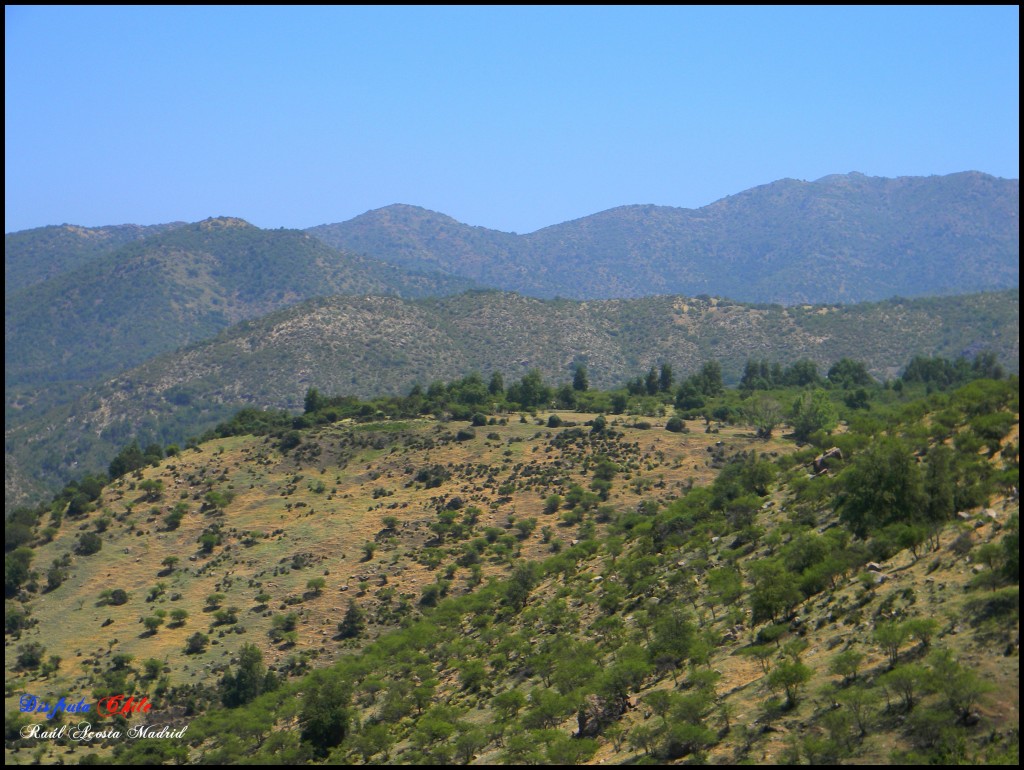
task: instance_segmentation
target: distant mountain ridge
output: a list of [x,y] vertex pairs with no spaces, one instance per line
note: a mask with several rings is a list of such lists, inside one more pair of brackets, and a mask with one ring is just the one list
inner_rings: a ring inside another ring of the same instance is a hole
[[464,291],[475,284],[457,277],[418,275],[381,261],[341,252],[297,230],[263,230],[235,217],[216,217],[192,224],[176,226],[127,243],[5,297],[5,378],[8,386],[86,380],[105,376],[191,342],[209,338],[228,326],[315,296],[352,293],[418,297],[436,293]]
[[465,225],[445,215],[409,205],[394,205],[368,212],[346,222],[309,228],[307,232],[331,245],[375,257],[406,268],[438,270],[499,288],[535,296],[589,299],[675,294],[724,296],[739,301],[790,304],[874,301],[896,296],[931,296],[1019,287],[1019,181],[1000,179],[976,171],[943,176],[883,178],[859,174],[831,175],[813,182],[786,179],[750,189],[695,210],[649,205],[624,206],[521,235]]
[[110,253],[129,243],[168,231],[187,224],[181,221],[164,224],[147,226],[133,225],[121,225],[90,228],[66,224],[25,230],[5,235],[5,295],[9,295],[54,276],[73,270],[100,256]]
[[[215,217],[196,223],[88,228],[64,225],[5,235],[5,382],[9,491],[39,470],[51,480],[90,466],[102,455],[88,429],[67,437],[89,423],[100,384],[133,367],[122,395],[172,359],[181,367],[196,359],[195,347],[175,359],[171,352],[213,339],[214,350],[250,322],[274,343],[253,339],[231,367],[159,375],[176,382],[150,407],[141,387],[139,405],[124,399],[125,414],[104,413],[101,442],[106,449],[137,433],[167,439],[241,404],[293,404],[307,383],[363,395],[401,390],[417,379],[460,376],[469,368],[517,373],[532,362],[549,376],[564,374],[573,356],[582,355],[607,386],[660,358],[684,365],[713,356],[735,369],[741,357],[853,355],[888,375],[915,353],[953,355],[993,347],[1016,369],[1018,330],[1016,293],[993,300],[935,301],[906,328],[870,321],[866,331],[856,310],[804,310],[800,307],[1019,287],[1019,183],[969,171],[942,177],[871,178],[859,174],[833,175],[811,182],[781,179],[694,210],[648,205],[624,206],[522,235],[475,227],[415,206],[389,206],[336,225],[299,230],[263,230],[235,217]],[[354,325],[320,327],[297,308],[297,327],[262,326],[257,319],[314,298],[335,296],[325,303]],[[515,301],[497,292],[410,304],[399,300],[453,295],[485,286],[518,291]],[[647,302],[539,303],[529,297],[599,299],[650,297]],[[697,327],[687,314],[664,309],[673,303],[712,308]],[[808,324],[798,345],[788,337],[798,316]],[[737,301],[790,306],[733,311]],[[41,442],[46,450],[11,453],[19,442]],[[816,324],[830,328],[825,337],[807,331]],[[370,303],[358,313],[349,303]]]

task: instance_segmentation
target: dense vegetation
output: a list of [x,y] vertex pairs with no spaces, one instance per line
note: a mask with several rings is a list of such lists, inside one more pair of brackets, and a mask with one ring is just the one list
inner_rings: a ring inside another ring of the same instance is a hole
[[61,274],[74,270],[129,243],[175,228],[185,223],[178,222],[151,226],[125,225],[97,228],[88,228],[71,225],[51,226],[5,234],[5,296],[12,295],[25,288]]
[[104,377],[196,340],[207,339],[228,326],[314,296],[350,293],[392,294],[413,297],[437,292],[465,290],[472,283],[455,279],[413,275],[384,263],[339,252],[298,231],[259,229],[235,218],[220,218],[179,226],[136,241],[6,297],[5,368],[7,388]]
[[810,183],[787,179],[745,191],[696,210],[644,205],[624,206],[520,236],[466,225],[440,214],[412,206],[397,205],[375,210],[347,222],[311,228],[308,232],[336,247],[371,255],[408,268],[440,270],[498,288],[535,296],[586,299],[634,297],[655,294],[710,294],[744,302],[821,303],[874,301],[897,295],[914,297],[1011,288],[1019,284],[1019,182],[970,172],[938,177],[871,178],[861,174],[833,175]]
[[[184,739],[98,742],[72,754],[121,761],[576,764],[591,761],[1007,763],[1016,761],[1019,606],[1019,384],[988,354],[963,362],[918,356],[895,381],[874,381],[861,361],[841,359],[822,372],[812,361],[747,360],[739,388],[727,388],[716,360],[681,378],[666,364],[646,369],[618,390],[594,391],[585,365],[555,385],[533,370],[518,378],[471,376],[369,401],[306,390],[302,413],[242,411],[213,430],[197,448],[126,445],[103,475],[69,484],[50,505],[17,512],[8,528],[5,583],[8,644],[8,761],[43,758],[50,746],[17,736],[25,717],[11,712],[14,697],[28,688],[146,695],[161,703],[160,724],[189,725]],[[162,557],[160,579],[106,588],[96,602],[116,630],[134,616],[156,657],[139,659],[91,628],[84,664],[61,659],[37,619],[52,617],[42,599],[71,597],[108,540],[151,563]],[[149,541],[167,543],[184,531],[199,550],[147,555]],[[318,618],[336,623],[335,639],[315,638]],[[332,537],[339,528],[350,534],[339,558]],[[174,625],[178,650],[165,646]]]
[[720,361],[724,383],[737,384],[743,377],[747,360],[812,361],[822,373],[842,358],[856,357],[876,379],[893,379],[914,354],[938,355],[954,360],[991,348],[1004,368],[1017,371],[1019,296],[1018,291],[925,300],[903,300],[839,307],[750,306],[712,298],[661,297],[605,302],[540,301],[511,294],[479,292],[415,301],[378,297],[339,297],[315,300],[236,326],[211,341],[157,358],[40,416],[38,401],[10,409],[7,436],[7,504],[32,499],[25,492],[28,470],[53,490],[79,473],[103,469],[118,448],[134,438],[141,443],[185,443],[242,407],[299,409],[307,387],[365,398],[374,395],[408,393],[417,382],[426,390],[432,382],[450,380],[471,371],[498,372],[511,383],[535,367],[548,382],[570,379],[577,363],[587,366],[593,387],[616,388],[636,373],[668,362],[679,376],[690,376],[711,358]]

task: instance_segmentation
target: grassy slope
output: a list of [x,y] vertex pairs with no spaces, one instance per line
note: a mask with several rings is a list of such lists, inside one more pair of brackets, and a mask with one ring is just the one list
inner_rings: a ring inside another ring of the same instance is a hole
[[[534,560],[551,554],[539,531],[547,523],[566,544],[577,532],[541,512],[544,497],[574,481],[588,483],[582,458],[547,450],[559,430],[513,422],[479,429],[471,442],[452,442],[442,438],[457,427],[428,421],[323,429],[287,458],[262,439],[236,438],[214,441],[143,474],[166,481],[164,499],[156,504],[142,502],[130,479],[117,482],[103,502],[120,519],[130,502],[135,512],[109,527],[101,554],[76,558],[69,581],[31,604],[39,623],[21,641],[39,639],[66,659],[57,678],[42,683],[7,671],[8,691],[84,691],[79,677],[117,652],[166,660],[173,683],[212,682],[242,643],[257,643],[269,664],[280,666],[295,654],[310,653],[319,668],[354,646],[331,638],[349,599],[354,597],[371,617],[386,604],[379,599],[382,580],[414,604],[423,586],[434,581],[453,558],[447,555],[436,571],[416,561],[424,552],[440,498],[458,495],[484,509],[477,529],[508,526],[510,515],[538,518],[538,528],[520,544],[522,557]],[[940,642],[1000,687],[981,707],[983,729],[1000,733],[1019,723],[1019,657],[1001,655],[1001,633],[969,624],[964,608],[974,567],[949,549],[964,526],[948,526],[938,552],[915,562],[903,551],[882,567],[890,579],[870,592],[854,581],[810,598],[799,610],[810,643],[802,659],[816,671],[799,708],[780,717],[772,731],[762,732],[757,721],[768,693],[757,662],[736,653],[752,642],[756,628],[746,627],[714,650],[708,665],[723,674],[716,687],[719,699],[732,707],[731,723],[742,726],[711,750],[710,760],[778,762],[787,756],[789,734],[823,734],[819,718],[829,711],[828,699],[815,693],[829,680],[828,660],[847,645],[866,653],[861,676],[870,679],[884,671],[886,661],[870,639],[873,624],[886,615],[935,617],[940,623]],[[793,447],[786,442],[756,443],[745,429],[727,427],[719,434],[678,434],[618,426],[624,436],[602,449],[634,469],[616,478],[610,504],[627,511],[644,498],[674,499],[691,478],[700,486],[713,478],[712,458],[719,442],[728,453],[749,448],[786,453]],[[616,576],[607,554],[599,552],[584,560],[572,581],[548,578],[534,589],[528,606],[539,608],[561,595],[586,629],[600,614],[598,575]],[[456,660],[438,665],[439,697],[467,709],[465,720],[483,725],[495,718],[485,702],[459,690]],[[859,761],[884,762],[904,741],[892,729],[896,724],[877,724],[858,748]],[[226,594],[222,606],[238,606],[245,633],[220,636],[202,602],[214,590]],[[299,611],[299,643],[289,649],[269,643],[270,612]],[[44,569],[51,559],[69,550],[79,528],[88,528],[98,513],[83,521],[67,521],[55,541],[39,548],[35,566]],[[187,608],[190,617],[182,629],[162,627],[153,638],[144,634],[138,619],[158,608]],[[637,694],[622,723],[629,730],[648,721],[645,699],[653,690],[671,688],[672,678],[654,677]],[[209,522],[220,520],[229,533],[211,557],[197,556],[196,538]],[[418,469],[439,462],[452,465],[452,479],[434,490],[410,483]],[[782,488],[757,519],[768,532],[785,529],[787,494]],[[237,494],[223,516],[199,513],[200,500],[209,489],[231,489]],[[178,531],[162,533],[152,507],[164,512],[180,498],[191,509]],[[636,749],[604,740],[592,762],[622,762],[640,756]],[[215,642],[203,656],[186,657],[182,651],[185,638],[197,630],[212,631]],[[104,587],[125,587],[133,596],[124,607],[95,607],[95,599]],[[971,525],[976,544],[997,538],[1000,524],[980,515]],[[305,595],[307,579],[324,575],[325,591],[284,609],[283,599]],[[484,575],[507,575],[509,559],[486,557]],[[309,554],[311,566],[272,574],[296,554]],[[183,557],[173,575],[161,577],[161,560],[170,552]],[[144,595],[158,580],[167,583],[167,594],[151,605]],[[727,542],[712,543],[704,555],[712,566],[723,557]],[[487,646],[486,633],[465,625],[466,643]],[[254,596],[262,589],[274,596],[266,612],[255,610]],[[535,481],[556,461],[561,485]],[[700,613],[706,628],[725,633],[722,619],[712,621],[702,601]],[[1004,522],[1017,503],[1008,501],[995,505],[997,522]],[[239,543],[245,531],[271,535],[248,548]],[[459,569],[451,586],[454,595],[466,590],[466,570]],[[364,542],[381,540],[371,561],[362,561]],[[764,545],[741,561],[744,569],[770,551]],[[394,536],[382,531],[387,514],[399,519]],[[642,633],[632,613],[622,615],[630,634]],[[498,761],[499,751],[493,747],[478,755],[478,762]],[[914,659],[920,650],[911,642],[902,649],[903,660]],[[515,491],[497,491],[516,474]],[[395,494],[374,499],[372,492],[380,487]],[[558,727],[567,734],[576,724],[569,718]],[[480,470],[483,464],[496,468],[493,480]],[[539,633],[527,624],[516,628],[527,636]],[[701,554],[679,553],[680,561],[691,562]],[[513,679],[504,685],[526,688],[531,683]],[[371,624],[369,639],[387,628]],[[324,480],[325,492],[313,491],[317,480]],[[361,716],[372,716],[376,707],[367,705]],[[659,570],[659,586],[672,575]],[[26,752],[7,757],[25,762]]]
[[[264,646],[270,662],[281,662],[293,653],[312,649],[331,661],[339,648],[320,636],[333,628],[363,576],[375,581],[383,574],[398,592],[419,599],[419,587],[433,580],[433,571],[411,560],[431,536],[426,526],[436,518],[432,498],[460,496],[484,510],[478,529],[505,525],[510,517],[538,517],[538,529],[520,545],[523,557],[538,558],[550,550],[541,544],[540,525],[555,525],[562,540],[572,540],[574,528],[557,527],[558,517],[542,515],[543,501],[556,487],[520,490],[501,496],[494,485],[483,485],[475,469],[482,464],[505,469],[494,476],[499,487],[520,463],[549,466],[548,437],[560,431],[514,421],[476,429],[477,437],[467,442],[450,441],[455,427],[428,420],[407,422],[408,430],[385,432],[387,448],[360,447],[339,452],[338,442],[343,435],[374,436],[374,426],[328,427],[320,430],[315,441],[325,449],[316,463],[296,463],[257,437],[227,438],[208,443],[144,472],[144,478],[162,478],[167,490],[159,503],[145,502],[131,478],[116,482],[104,498],[104,507],[115,516],[98,555],[76,558],[69,581],[31,604],[40,628],[57,629],[70,606],[77,622],[46,645],[66,650],[67,676],[76,673],[70,654],[104,648],[106,639],[119,638],[117,649],[141,658],[168,655],[178,683],[198,676],[194,664],[181,653],[186,636],[207,628],[203,605],[206,596],[224,588],[224,578],[232,573],[223,606],[238,605],[247,634],[227,636],[214,660],[253,640]],[[625,427],[617,444],[623,453],[645,459],[637,478],[664,485],[659,495],[674,497],[689,479],[706,484],[713,476],[706,449],[725,439],[733,449],[767,448],[736,428],[723,435],[696,433],[684,435]],[[330,572],[324,595],[301,603],[304,630],[295,649],[275,650],[265,639],[270,620],[252,612],[254,591],[247,580],[259,579],[275,597],[270,605],[275,611],[287,596],[302,596],[308,579]],[[246,549],[234,533],[209,557],[198,556],[197,536],[214,520],[239,533],[285,531]],[[101,511],[80,520],[66,520],[54,542],[39,547],[34,567],[43,567],[72,548],[79,529],[91,529]],[[189,610],[190,620],[180,629],[161,628],[155,638],[145,637],[137,619],[157,608]],[[439,463],[462,466],[441,488],[424,489],[408,471]],[[378,537],[384,516],[395,515],[401,523],[394,543],[382,545],[370,562],[363,562],[363,544]],[[222,517],[200,514],[203,495],[210,489],[235,491],[236,496]],[[266,574],[296,553],[312,553],[314,566],[275,577]],[[181,498],[191,509],[178,530],[165,532],[160,518]],[[101,589],[119,587],[130,591],[132,601],[120,607],[95,606]],[[621,508],[633,506],[642,498],[625,484],[618,484],[609,503]],[[147,589],[162,580],[168,593],[181,592],[181,600],[145,603]],[[404,440],[445,437],[442,459],[435,448],[402,448]],[[162,576],[161,562],[168,553],[182,556],[174,575]],[[587,485],[590,479],[577,468],[558,477]],[[505,574],[507,564],[490,564],[484,574]],[[373,499],[376,488],[387,488],[394,495]],[[327,490],[316,494],[310,486],[324,480]],[[563,412],[568,420],[581,421],[588,416]],[[113,626],[98,626],[109,616]],[[484,437],[494,431],[497,441]]]

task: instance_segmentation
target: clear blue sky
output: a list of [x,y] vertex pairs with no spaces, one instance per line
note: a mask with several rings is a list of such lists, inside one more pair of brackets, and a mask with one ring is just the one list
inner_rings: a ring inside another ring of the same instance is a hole
[[784,177],[810,180],[851,170],[877,176],[926,175],[972,170],[1019,179],[1019,9],[1015,6],[976,8],[386,8],[64,8],[7,6],[5,12],[5,231],[52,224],[148,224],[234,214],[262,227],[304,227],[340,221],[391,203],[409,203],[440,211],[470,224],[523,233],[627,203],[694,207]]

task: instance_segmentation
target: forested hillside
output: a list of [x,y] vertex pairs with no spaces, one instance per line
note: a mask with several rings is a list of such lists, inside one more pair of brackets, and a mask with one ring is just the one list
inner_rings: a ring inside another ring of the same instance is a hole
[[[1019,384],[983,356],[970,363],[919,357],[889,386],[871,382],[862,363],[846,359],[823,373],[807,361],[746,366],[740,388],[726,389],[715,361],[684,378],[665,366],[637,374],[622,391],[594,391],[587,368],[551,388],[535,372],[513,381],[467,378],[404,397],[365,401],[308,390],[302,416],[249,410],[226,422],[194,448],[125,446],[104,478],[82,479],[45,506],[19,512],[7,527],[7,762],[64,761],[166,762],[501,763],[715,762],[1016,763],[1019,719]],[[152,703],[149,713],[91,721],[95,730],[144,724],[177,732],[166,739],[72,741],[67,748],[21,735],[31,720],[55,728],[77,716],[58,713],[52,721],[17,712],[19,696],[31,692],[92,701],[127,691]]]
[[233,218],[216,218],[150,236],[5,298],[5,373],[8,388],[93,379],[133,366],[153,356],[214,335],[232,324],[316,296],[332,294],[399,294],[414,297],[447,290],[465,290],[467,281],[413,275],[384,263],[339,252],[298,231],[266,231]]
[[137,225],[123,225],[95,228],[66,225],[44,227],[5,234],[5,296],[15,293],[27,287],[80,267],[129,243],[181,226],[186,223],[176,222],[162,225],[141,226]]
[[967,171],[947,176],[884,178],[853,174],[828,176],[813,182],[786,179],[744,191],[695,210],[649,205],[623,206],[521,235],[465,225],[444,215],[413,206],[397,205],[371,211],[346,222],[312,228],[306,231],[334,246],[378,257],[405,267],[440,270],[488,285],[534,296],[585,299],[635,297],[656,294],[709,294],[743,302],[808,303],[845,303],[1012,288],[1019,286],[1019,182]]
[[666,362],[687,377],[709,358],[719,360],[726,383],[738,383],[747,360],[786,361],[808,358],[824,371],[845,356],[864,361],[873,377],[883,381],[897,376],[914,355],[968,358],[988,349],[1008,371],[1017,371],[1019,341],[1019,296],[1017,292],[843,306],[752,306],[711,298],[662,297],[600,302],[543,301],[505,293],[475,292],[445,298],[414,301],[380,297],[338,297],[311,301],[232,328],[214,339],[155,359],[88,391],[70,404],[40,414],[29,399],[15,399],[14,408],[26,412],[6,432],[6,498],[9,503],[27,499],[32,481],[60,485],[75,475],[104,468],[118,447],[131,440],[181,444],[242,406],[300,409],[306,388],[363,397],[378,394],[406,394],[417,383],[423,388],[476,371],[487,377],[496,372],[509,381],[536,367],[550,383],[571,378],[575,364],[587,365],[596,387],[620,387],[635,373]]

